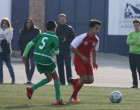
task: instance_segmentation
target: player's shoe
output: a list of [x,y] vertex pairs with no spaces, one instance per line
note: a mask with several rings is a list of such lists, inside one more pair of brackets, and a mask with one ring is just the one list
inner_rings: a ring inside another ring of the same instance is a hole
[[71,97],[70,100],[70,102],[80,102],[80,100],[75,97]]
[[56,100],[55,105],[66,105],[66,103],[61,99],[60,101]]
[[30,86],[26,88],[27,92],[27,96],[30,100],[32,98],[33,92],[32,87]]

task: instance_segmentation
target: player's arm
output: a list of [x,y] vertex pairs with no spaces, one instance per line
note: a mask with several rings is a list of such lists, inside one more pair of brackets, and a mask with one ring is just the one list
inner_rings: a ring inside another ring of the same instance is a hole
[[85,63],[89,62],[88,61],[88,58],[87,58],[80,53],[77,49],[80,44],[82,43],[84,38],[85,38],[86,34],[81,34],[83,35],[80,35],[75,38],[74,39],[71,43],[71,47],[70,48],[72,52],[76,55],[80,57],[81,60]]
[[140,46],[140,39],[132,39],[132,33],[130,33],[127,38],[127,42],[125,42],[129,45],[136,45]]
[[31,41],[27,44],[27,45],[22,56],[22,62],[24,63],[27,55],[30,49],[34,44],[35,46],[35,43]]
[[96,69],[98,68],[98,66],[96,62],[96,52],[98,51],[99,47],[99,39],[98,37],[98,41],[95,46],[95,47],[92,48],[92,52],[93,64],[93,68]]
[[83,62],[86,63],[88,62],[88,59],[80,53],[77,49],[72,46],[70,48],[72,52],[76,55],[80,57]]
[[35,45],[39,39],[41,35],[42,34],[40,34],[36,36],[33,40],[28,43],[26,47],[22,56],[22,62],[24,63],[27,55],[31,47]]
[[127,42],[125,42],[129,45],[133,44],[135,42],[131,37],[132,33],[130,33],[127,38]]
[[138,39],[135,44],[139,46],[140,46],[140,39]]
[[92,49],[92,53],[93,63],[93,68],[96,69],[98,68],[98,65],[96,63],[96,50],[94,49]]

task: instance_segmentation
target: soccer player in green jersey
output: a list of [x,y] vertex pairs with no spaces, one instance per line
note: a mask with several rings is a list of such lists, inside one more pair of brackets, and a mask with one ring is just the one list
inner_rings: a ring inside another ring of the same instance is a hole
[[46,25],[46,30],[48,31],[37,35],[33,40],[28,43],[23,54],[22,61],[25,62],[26,57],[30,49],[33,45],[35,45],[34,54],[34,60],[36,64],[37,70],[38,70],[40,74],[44,73],[46,77],[47,78],[43,79],[39,82],[33,86],[31,87],[32,86],[27,87],[27,95],[30,100],[31,98],[33,93],[37,88],[42,86],[48,83],[53,79],[54,80],[54,84],[56,95],[56,100],[55,104],[58,105],[65,105],[66,103],[60,99],[60,82],[57,74],[55,69],[56,67],[56,66],[54,62],[52,57],[52,53],[59,54],[59,50],[58,46],[59,42],[58,43],[58,38],[55,33],[56,31],[56,26],[57,28],[56,22],[51,20]]
[[133,84],[131,88],[138,88],[138,83],[137,72],[139,76],[139,80],[140,78],[140,21],[139,19],[135,19],[133,22],[133,25],[135,30],[129,33],[127,39],[126,43],[129,45],[129,61],[130,69],[132,73]]

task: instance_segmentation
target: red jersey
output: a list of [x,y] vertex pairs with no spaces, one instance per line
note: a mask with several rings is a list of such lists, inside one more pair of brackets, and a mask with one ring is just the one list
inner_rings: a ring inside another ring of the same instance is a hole
[[79,51],[77,52],[79,52],[83,55],[89,59],[90,59],[90,53],[93,48],[94,50],[98,51],[99,45],[99,39],[96,35],[93,37],[89,37],[88,33],[83,33],[85,34],[82,34],[78,36],[72,41],[71,45]]
[[79,52],[83,55],[88,58],[88,63],[84,64],[82,60],[81,61],[80,57],[75,55],[74,57],[74,61],[75,69],[77,73],[79,76],[84,75],[93,75],[93,73],[90,57],[90,53],[92,49],[96,50],[97,51],[99,47],[99,39],[96,35],[93,37],[89,37],[88,33],[83,33],[85,34],[82,34],[78,36],[72,41],[71,45],[79,51],[77,52]]

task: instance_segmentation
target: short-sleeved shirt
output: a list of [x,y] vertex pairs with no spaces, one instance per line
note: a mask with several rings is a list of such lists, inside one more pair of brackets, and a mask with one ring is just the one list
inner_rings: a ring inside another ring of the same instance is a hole
[[82,34],[78,36],[72,41],[71,45],[79,51],[77,52],[79,52],[83,55],[88,58],[88,63],[84,64],[82,60],[81,61],[80,57],[75,55],[74,57],[74,61],[75,69],[77,73],[79,76],[84,75],[93,75],[92,65],[91,64],[90,55],[91,49],[93,49],[97,51],[99,47],[99,38],[97,36],[89,37],[88,33],[83,33],[85,34]]
[[99,45],[99,40],[98,36],[95,35],[94,37],[89,37],[88,33],[83,33],[85,34],[82,34],[78,36],[72,41],[71,45],[79,51],[77,52],[79,52],[83,55],[89,59],[90,59],[90,55],[91,49],[95,49],[94,50],[98,51]]
[[34,39],[31,41],[33,42],[37,45],[35,45],[34,54],[34,59],[37,64],[44,65],[50,65],[54,62],[52,57],[52,53],[53,49],[56,50],[60,49],[58,47],[59,42],[58,39],[58,38],[55,33],[51,32],[47,31],[49,32],[45,32],[40,34]]

